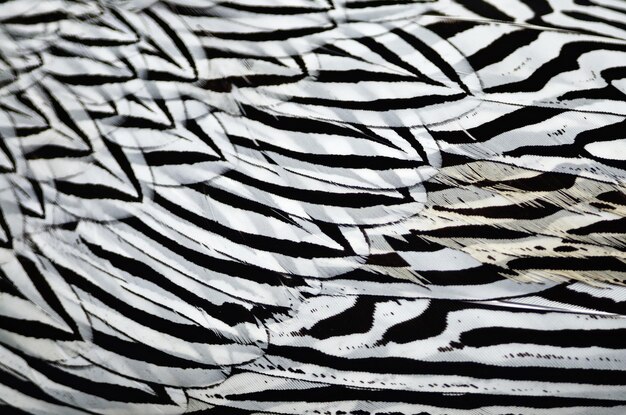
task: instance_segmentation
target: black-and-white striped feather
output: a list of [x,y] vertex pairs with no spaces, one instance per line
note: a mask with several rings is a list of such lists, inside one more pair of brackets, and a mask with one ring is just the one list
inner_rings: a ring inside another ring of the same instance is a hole
[[625,233],[626,133],[626,4],[616,0],[448,0],[428,1],[281,0],[277,1],[149,0],[9,0],[0,7],[0,412],[37,414],[499,414],[622,414],[626,409]]

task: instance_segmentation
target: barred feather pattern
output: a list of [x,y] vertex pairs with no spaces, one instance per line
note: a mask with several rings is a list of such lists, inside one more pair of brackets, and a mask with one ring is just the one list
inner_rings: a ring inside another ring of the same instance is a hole
[[344,415],[405,414],[623,414],[626,408],[626,4],[616,0],[273,0],[160,0],[11,0],[0,3],[0,412],[35,414],[321,414]]

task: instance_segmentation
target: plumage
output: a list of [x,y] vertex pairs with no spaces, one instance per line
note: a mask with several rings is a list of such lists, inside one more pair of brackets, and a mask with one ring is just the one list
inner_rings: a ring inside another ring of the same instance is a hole
[[623,414],[626,406],[626,3],[615,0],[429,0],[278,0],[263,2],[244,0],[9,0],[0,4],[0,412],[38,414],[485,414]]

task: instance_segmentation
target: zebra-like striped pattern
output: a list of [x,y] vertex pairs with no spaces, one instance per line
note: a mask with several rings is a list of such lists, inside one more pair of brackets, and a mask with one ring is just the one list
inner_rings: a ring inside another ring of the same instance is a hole
[[334,415],[463,414],[624,414],[626,406],[626,3],[618,0],[278,0],[263,2],[248,0],[11,0],[0,3],[0,412],[36,414],[330,414]]

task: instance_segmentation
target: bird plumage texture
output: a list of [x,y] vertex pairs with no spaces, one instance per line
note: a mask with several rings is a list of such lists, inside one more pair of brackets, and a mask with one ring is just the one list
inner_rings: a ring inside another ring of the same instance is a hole
[[462,414],[624,414],[626,406],[626,2],[615,0],[269,0],[99,0],[8,0],[0,8],[0,412],[38,414],[330,414],[335,415]]

